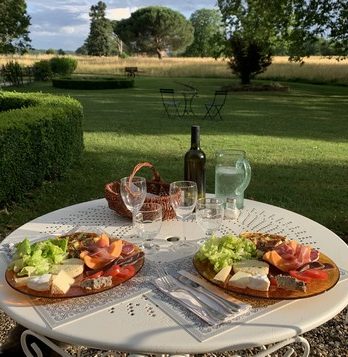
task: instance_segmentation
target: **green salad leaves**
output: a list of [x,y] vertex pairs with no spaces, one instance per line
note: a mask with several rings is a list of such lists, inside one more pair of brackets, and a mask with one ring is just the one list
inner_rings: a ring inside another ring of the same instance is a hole
[[196,258],[202,261],[203,260],[208,259],[213,266],[216,273],[226,266],[231,265],[235,262],[239,261],[243,259],[249,259],[257,257],[257,252],[255,244],[249,240],[244,238],[230,234],[220,237],[222,238],[213,236],[203,244],[197,253]]
[[16,251],[10,264],[9,269],[14,271],[19,276],[41,275],[49,272],[52,265],[61,263],[67,256],[67,251],[68,239],[60,239],[54,238],[43,241],[36,242],[31,244],[27,238],[16,245]]

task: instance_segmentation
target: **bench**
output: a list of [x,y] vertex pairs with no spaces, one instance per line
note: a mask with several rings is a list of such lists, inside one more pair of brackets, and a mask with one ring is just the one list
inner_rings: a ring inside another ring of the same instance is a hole
[[127,76],[131,77],[135,77],[135,74],[139,72],[138,67],[125,67],[125,71],[127,75]]

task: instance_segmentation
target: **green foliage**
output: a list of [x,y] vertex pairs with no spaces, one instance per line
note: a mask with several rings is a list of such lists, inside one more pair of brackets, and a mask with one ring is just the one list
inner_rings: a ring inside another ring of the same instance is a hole
[[44,181],[60,177],[70,166],[80,158],[83,149],[82,126],[82,108],[79,102],[71,98],[38,93],[25,93],[0,92],[0,107],[2,111],[0,115],[0,169],[0,204],[2,205],[12,200],[18,200],[29,190],[39,185]]
[[190,20],[194,29],[194,39],[191,45],[186,49],[185,54],[186,56],[199,57],[218,57],[222,50],[221,44],[223,43],[224,39],[221,13],[217,10],[211,9],[199,9],[191,15]]
[[33,69],[34,79],[38,81],[47,81],[51,79],[52,77],[52,72],[51,65],[49,60],[41,60],[35,63],[34,62]]
[[57,54],[57,51],[55,49],[51,48],[47,49],[45,53],[48,54]]
[[4,65],[2,65],[1,72],[2,77],[5,81],[10,83],[11,85],[18,86],[23,83],[23,72],[22,68],[17,61],[10,61]]
[[250,84],[250,80],[258,74],[263,73],[272,62],[269,44],[255,41],[249,41],[240,36],[236,35],[230,38],[231,48],[233,55],[229,62],[229,65],[233,73],[237,75],[238,78],[240,78],[242,84]]
[[254,40],[263,43],[268,43],[279,52],[288,54],[291,61],[303,61],[304,57],[311,55],[318,44],[318,39],[324,37],[330,44],[330,56],[333,52],[338,59],[348,56],[348,2],[340,0],[268,0],[266,5],[265,1],[255,0],[242,1],[237,0],[218,0],[218,4],[224,20],[226,35],[229,39],[234,34],[242,35],[244,39]]
[[134,80],[132,79],[121,78],[109,77],[69,77],[67,78],[56,78],[52,80],[53,86],[57,88],[76,89],[96,90],[101,89],[114,89],[129,88],[134,87]]
[[30,16],[27,15],[25,0],[1,0],[0,5],[0,53],[13,53],[17,51],[24,54],[30,47],[29,43],[30,41],[28,28],[30,24]]
[[54,57],[50,59],[50,64],[52,72],[55,75],[69,75],[73,73],[76,70],[78,62],[75,58],[69,57]]
[[114,26],[114,32],[119,36],[122,41],[126,43],[133,52],[138,53],[157,54],[158,58],[162,59],[162,52],[177,52],[184,51],[188,45],[192,44],[193,38],[193,28],[191,24],[181,13],[165,7],[157,6],[150,6],[138,10],[132,13],[130,18],[116,22],[113,22]]
[[115,53],[117,47],[115,43],[116,41],[113,35],[113,31],[111,23],[105,16],[106,6],[105,2],[99,1],[97,5],[91,6],[91,10],[89,14],[91,19],[89,36],[86,40],[85,45],[88,55],[99,56],[107,56]]

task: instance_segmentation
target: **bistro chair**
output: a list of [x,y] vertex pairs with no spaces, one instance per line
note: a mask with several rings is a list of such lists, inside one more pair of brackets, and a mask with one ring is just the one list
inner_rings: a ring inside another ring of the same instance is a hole
[[227,91],[220,90],[216,90],[215,93],[214,97],[212,102],[208,103],[205,104],[206,112],[204,119],[208,118],[213,119],[214,119],[218,116],[222,121],[221,111],[224,106],[226,101]]
[[179,108],[181,103],[176,98],[174,89],[162,88],[161,87],[160,91],[164,108],[168,117],[168,118],[177,117],[181,117],[180,110]]

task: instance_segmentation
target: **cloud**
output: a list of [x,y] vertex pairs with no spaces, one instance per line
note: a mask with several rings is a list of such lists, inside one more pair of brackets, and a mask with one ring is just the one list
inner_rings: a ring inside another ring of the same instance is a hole
[[[51,48],[62,48],[66,50],[74,50],[82,45],[88,35],[90,22],[89,13],[91,6],[97,4],[98,0],[26,0],[28,13],[31,17],[30,36],[34,48],[44,49]],[[217,0],[195,0],[191,1],[181,0],[143,0],[104,0],[107,6],[106,17],[112,20],[118,20],[127,18],[135,11],[140,8],[155,5],[168,7],[180,12],[188,18],[192,13],[198,9],[205,8],[213,8],[216,4]]]
[[131,15],[131,13],[137,10],[137,7],[125,7],[123,8],[111,8],[106,10],[106,17],[111,20],[119,20],[129,18]]

